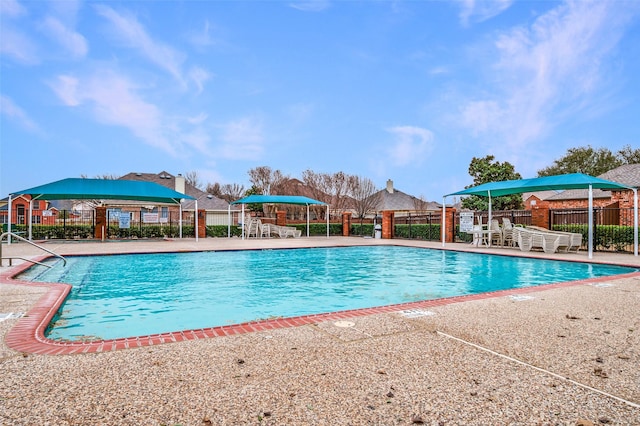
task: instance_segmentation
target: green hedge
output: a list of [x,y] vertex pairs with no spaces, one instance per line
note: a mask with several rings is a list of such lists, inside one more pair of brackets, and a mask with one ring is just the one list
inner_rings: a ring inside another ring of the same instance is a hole
[[[34,240],[57,239],[94,239],[93,225],[36,225],[32,227],[32,237]],[[122,229],[115,225],[108,226],[108,232],[106,238],[126,239],[135,238],[161,238],[165,237],[176,238],[179,236],[179,228],[175,225],[144,225],[141,229],[138,225],[127,229]],[[12,225],[12,232],[27,234],[29,228],[25,225]],[[194,237],[194,227],[189,225],[183,226],[183,236],[188,237]]]
[[[227,225],[212,225],[206,227],[206,233],[207,237],[227,237],[229,229]],[[230,231],[232,236],[238,236],[238,237],[242,235],[242,231],[241,227],[235,226],[231,226]]]
[[[32,227],[32,238],[36,240],[53,239],[86,239],[93,238],[93,226],[89,225],[68,225],[64,226],[60,225],[38,225]],[[25,225],[12,225],[12,232],[22,232],[27,233],[29,228]]]
[[414,239],[437,241],[441,239],[441,224],[396,224],[394,230],[395,238]]
[[374,225],[372,224],[360,224],[358,223],[354,224],[353,221],[350,230],[350,235],[357,236],[374,236]]

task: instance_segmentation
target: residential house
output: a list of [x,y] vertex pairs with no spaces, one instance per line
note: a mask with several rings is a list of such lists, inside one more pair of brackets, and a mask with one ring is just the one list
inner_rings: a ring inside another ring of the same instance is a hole
[[435,202],[429,202],[403,192],[394,188],[393,182],[390,178],[387,182],[386,187],[372,196],[377,198],[376,211],[394,211],[395,218],[410,215],[419,214],[423,214],[431,212],[440,212],[442,209],[442,204]]
[[[617,209],[621,211],[625,209],[632,209],[634,206],[634,192],[632,189],[618,190],[605,190],[593,188],[592,191],[592,200],[594,208]],[[544,200],[545,207],[552,210],[573,209],[586,209],[588,206],[588,189],[570,189],[555,194],[549,197]],[[598,176],[596,176],[602,179],[615,182],[636,189],[640,187],[640,164],[626,164]],[[603,223],[609,224],[632,225],[633,214],[622,214],[619,213],[606,216]]]
[[[49,202],[45,200],[34,200],[31,203],[32,224],[36,225],[43,224],[50,225],[55,224],[59,211],[54,207],[50,206]],[[12,199],[12,206],[11,223],[22,225],[28,223],[29,206],[31,199],[31,195],[20,195]],[[0,205],[0,224],[7,224],[9,220],[8,205],[8,198],[5,198]]]
[[[158,173],[145,173],[133,172],[120,177],[121,180],[135,180],[140,181],[153,182],[187,195],[194,197],[196,200],[185,200],[182,204],[182,212],[194,212],[197,200],[197,207],[200,211],[204,210],[206,215],[205,222],[207,226],[216,225],[227,225],[229,220],[229,204],[228,202],[199,189],[187,182],[185,178],[180,174],[175,176],[165,171]],[[158,213],[161,220],[171,213],[180,208],[172,206],[163,206],[159,209],[155,206],[148,206],[149,213]],[[231,209],[234,214],[237,214],[238,208],[234,206]],[[234,217],[234,223],[238,220]]]
[[[633,192],[631,189],[627,190],[613,191],[598,189],[592,189],[593,205],[597,207],[605,207],[617,204],[617,207],[624,208],[629,208],[633,207]],[[545,200],[549,203],[549,208],[554,209],[588,207],[588,189],[572,189],[561,192]],[[632,188],[636,188],[640,187],[640,164],[627,164],[611,170],[601,175],[596,176],[602,179],[612,181]]]
[[547,207],[548,209],[548,204],[547,200],[552,197],[558,194],[558,191],[549,190],[547,191],[542,191],[523,193],[522,196],[523,201],[525,210],[531,210],[534,208]]

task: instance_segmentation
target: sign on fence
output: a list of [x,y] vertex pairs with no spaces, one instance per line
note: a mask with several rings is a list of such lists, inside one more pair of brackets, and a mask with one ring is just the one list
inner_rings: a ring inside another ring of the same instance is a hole
[[120,213],[119,216],[119,228],[122,229],[129,229],[130,227],[130,217],[129,213]]
[[158,223],[159,221],[159,214],[157,213],[143,213],[143,222],[146,223]]
[[460,212],[460,232],[472,232],[473,228],[474,214],[473,212]]

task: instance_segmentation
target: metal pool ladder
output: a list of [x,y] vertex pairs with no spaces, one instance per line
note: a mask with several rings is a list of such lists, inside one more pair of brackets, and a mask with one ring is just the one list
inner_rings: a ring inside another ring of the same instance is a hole
[[58,254],[39,245],[12,232],[5,232],[0,235],[0,268],[2,265],[2,261],[5,259],[9,260],[9,266],[12,266],[12,259],[18,259],[36,264],[50,268],[53,266],[30,259],[22,257],[14,256],[16,257],[2,257],[2,241],[7,237],[11,237],[23,241],[44,251],[62,260],[63,262],[63,266],[66,266],[66,260],[63,256]]

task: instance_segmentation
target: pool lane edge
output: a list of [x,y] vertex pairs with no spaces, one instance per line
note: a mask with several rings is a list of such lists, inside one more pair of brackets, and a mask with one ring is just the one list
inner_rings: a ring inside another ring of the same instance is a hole
[[[48,290],[35,304],[9,331],[5,337],[5,343],[10,349],[23,353],[46,355],[68,355],[86,353],[94,353],[153,346],[161,344],[228,336],[315,324],[320,322],[341,320],[376,314],[391,313],[415,309],[427,309],[457,303],[502,297],[554,289],[593,284],[606,281],[636,277],[640,277],[640,272],[555,283],[475,294],[381,306],[291,317],[274,318],[228,325],[132,337],[89,341],[59,341],[46,338],[44,332],[64,302],[72,287],[68,284],[54,283],[31,283],[13,279],[17,275],[33,265],[26,262],[0,274],[0,285],[4,284],[47,288]],[[39,261],[50,256],[42,256]]]

